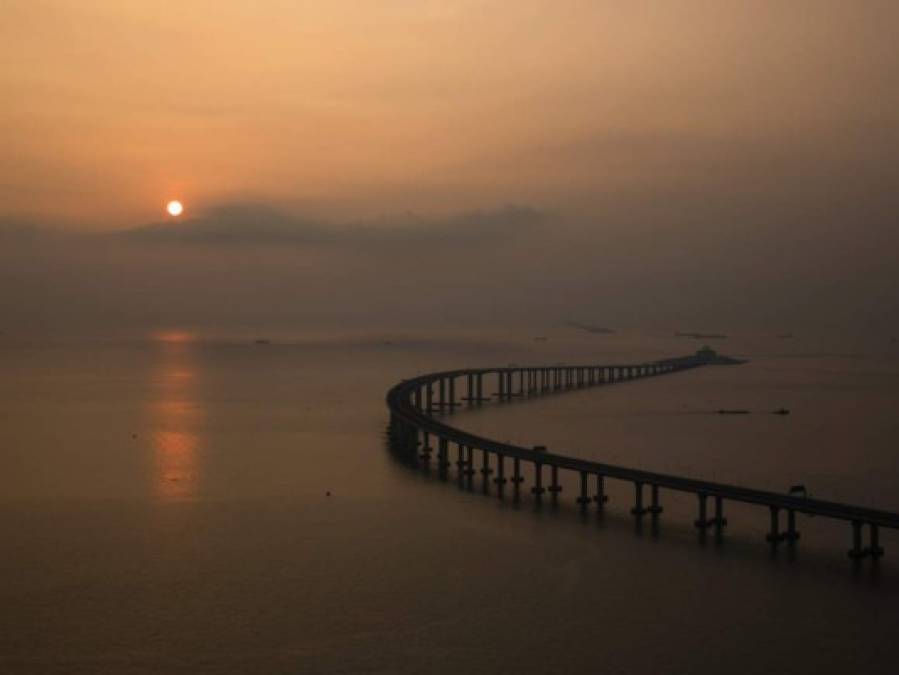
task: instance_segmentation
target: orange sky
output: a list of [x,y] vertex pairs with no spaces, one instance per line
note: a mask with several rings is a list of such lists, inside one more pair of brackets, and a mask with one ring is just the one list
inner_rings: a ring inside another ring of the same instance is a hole
[[446,211],[517,202],[553,207],[627,190],[675,191],[685,181],[716,179],[733,168],[735,180],[744,180],[760,148],[803,159],[809,164],[859,162],[875,173],[881,157],[870,158],[873,140],[886,131],[895,140],[899,73],[893,31],[899,23],[899,5],[892,2],[664,2],[412,0],[297,2],[88,0],[7,0],[0,11],[0,146],[0,217],[95,228],[131,227],[159,218],[167,198],[182,198],[190,211],[233,199],[265,200],[343,216],[412,209]]

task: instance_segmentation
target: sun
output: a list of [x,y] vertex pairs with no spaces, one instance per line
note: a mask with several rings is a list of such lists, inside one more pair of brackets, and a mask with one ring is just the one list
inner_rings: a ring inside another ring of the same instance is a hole
[[183,206],[181,202],[176,200],[168,202],[166,209],[169,214],[174,217],[179,216],[183,211]]

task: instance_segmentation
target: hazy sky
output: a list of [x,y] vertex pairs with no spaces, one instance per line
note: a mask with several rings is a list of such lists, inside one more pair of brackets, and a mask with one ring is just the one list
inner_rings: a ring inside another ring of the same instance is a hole
[[[597,293],[618,288],[618,315],[636,315],[635,302],[713,321],[737,293],[750,303],[779,303],[776,322],[810,314],[833,320],[891,325],[899,277],[895,266],[899,135],[899,51],[894,47],[899,5],[892,1],[676,1],[666,2],[414,0],[242,1],[5,0],[0,7],[0,222],[84,232],[127,230],[162,220],[165,201],[180,197],[188,209],[178,227],[202,233],[181,256],[199,255],[217,242],[240,247],[291,239],[295,255],[311,256],[310,238],[329,249],[337,267],[364,272],[345,256],[375,239],[393,268],[408,246],[430,245],[424,231],[465,230],[452,240],[502,278],[516,278],[520,303],[561,294],[585,315]],[[52,267],[32,264],[17,252],[21,237],[5,237],[5,258],[20,260],[21,272],[5,271],[20,286],[5,291],[3,308],[21,318],[42,311],[27,288],[52,283],[69,254]],[[366,279],[347,272],[340,282],[348,294]],[[152,235],[128,243],[137,252],[159,245]],[[675,302],[686,290],[697,295],[692,310]],[[214,291],[214,282],[203,276],[191,288]],[[165,246],[184,247],[182,239],[164,234]],[[144,268],[137,263],[119,271],[121,278]],[[456,307],[468,302],[445,286]],[[93,302],[102,291],[88,289],[82,297]],[[503,251],[493,267],[486,251]],[[539,271],[557,269],[561,277],[549,279]],[[85,259],[84,271],[103,266]]]

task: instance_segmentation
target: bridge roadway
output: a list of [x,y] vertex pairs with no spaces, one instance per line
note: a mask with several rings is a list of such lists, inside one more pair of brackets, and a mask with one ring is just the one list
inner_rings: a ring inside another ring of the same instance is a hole
[[[455,393],[458,380],[465,377],[468,394],[460,400],[472,407],[491,400],[508,401],[514,398],[552,393],[673,373],[714,363],[707,357],[696,355],[633,365],[569,365],[468,369],[431,373],[400,382],[388,391],[386,399],[390,414],[390,441],[395,449],[428,463],[434,450],[430,445],[431,436],[438,440],[438,463],[441,479],[447,480],[449,443],[457,445],[458,479],[470,482],[474,473],[474,450],[480,451],[485,493],[492,473],[498,496],[504,499],[506,482],[512,481],[514,501],[520,500],[521,462],[533,464],[534,484],[531,491],[539,502],[547,490],[555,502],[562,488],[558,480],[559,470],[574,472],[580,475],[580,495],[577,500],[583,511],[592,501],[602,510],[607,499],[604,493],[605,478],[631,482],[635,489],[633,513],[638,518],[648,513],[656,517],[663,511],[658,497],[660,489],[696,494],[698,499],[698,517],[694,524],[703,530],[713,526],[718,537],[728,521],[723,516],[724,500],[767,506],[770,512],[770,529],[766,539],[774,546],[784,541],[793,546],[799,538],[794,515],[798,513],[846,521],[852,525],[852,546],[848,553],[855,560],[883,555],[878,532],[879,527],[899,529],[899,514],[875,509],[656,472],[574,458],[545,451],[539,446],[532,448],[503,443],[455,428],[434,416],[434,412],[451,413],[461,404]],[[488,398],[483,395],[484,379],[496,377],[497,392]],[[543,484],[543,466],[549,467],[552,481],[547,489]],[[645,506],[643,497],[644,485],[651,488],[651,505]],[[506,479],[505,459],[512,459],[513,477]],[[710,497],[714,500],[715,516],[708,518],[707,501]],[[780,530],[780,510],[787,514],[785,531]],[[868,527],[869,541],[866,547],[862,541],[863,526]],[[595,495],[588,494],[588,483],[591,476],[595,482]]]

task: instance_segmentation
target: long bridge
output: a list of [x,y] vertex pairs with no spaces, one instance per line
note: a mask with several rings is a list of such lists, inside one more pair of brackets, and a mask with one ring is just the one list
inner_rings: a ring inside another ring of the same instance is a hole
[[[456,446],[457,479],[470,485],[475,474],[475,453],[479,453],[484,492],[487,493],[491,475],[497,497],[504,499],[510,482],[512,500],[519,503],[524,482],[523,465],[532,467],[533,483],[529,491],[539,505],[548,491],[551,501],[557,504],[562,487],[559,478],[561,470],[579,475],[580,487],[577,503],[583,513],[593,504],[601,511],[609,499],[605,493],[606,478],[628,482],[634,486],[634,504],[631,512],[637,519],[649,514],[655,519],[664,511],[659,499],[661,490],[696,494],[698,511],[694,525],[704,532],[711,527],[719,538],[728,521],[724,515],[724,501],[752,504],[769,508],[770,526],[766,539],[774,547],[784,542],[793,547],[801,536],[796,526],[796,513],[848,522],[851,526],[851,547],[847,554],[856,561],[869,557],[876,559],[884,554],[879,542],[879,527],[899,529],[899,514],[847,504],[727,484],[585,460],[549,452],[541,446],[523,447],[479,436],[446,424],[446,415],[460,406],[479,406],[490,401],[507,402],[520,397],[530,397],[669,374],[715,363],[717,358],[701,351],[694,355],[631,365],[569,365],[467,369],[431,373],[403,381],[388,390],[386,399],[390,414],[389,434],[391,446],[400,453],[429,465],[436,445],[438,474],[446,482],[451,467],[450,448]],[[496,392],[485,396],[484,386],[495,380]],[[549,470],[549,484],[545,485],[544,468]],[[649,503],[645,501],[644,489],[649,487]],[[457,398],[457,389],[464,386],[463,396]],[[867,545],[863,541],[864,529],[868,532]],[[781,511],[787,516],[782,528]],[[708,513],[711,498],[714,512]]]

